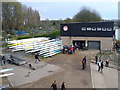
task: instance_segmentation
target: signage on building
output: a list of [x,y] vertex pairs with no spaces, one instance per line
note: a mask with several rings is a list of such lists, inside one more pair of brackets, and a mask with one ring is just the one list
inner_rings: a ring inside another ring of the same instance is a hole
[[73,23],[61,24],[61,28],[60,26],[61,32],[61,36],[71,36],[86,37],[113,37],[114,33],[113,26],[114,26],[114,22],[90,22],[86,23]]
[[64,31],[68,31],[68,26],[64,26],[63,29]]

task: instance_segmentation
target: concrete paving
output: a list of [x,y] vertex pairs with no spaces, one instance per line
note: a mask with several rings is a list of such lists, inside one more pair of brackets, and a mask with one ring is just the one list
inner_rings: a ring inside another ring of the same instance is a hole
[[54,65],[48,64],[44,62],[39,62],[38,64],[34,64],[34,67],[38,68],[35,70],[33,70],[29,68],[20,66],[10,65],[6,66],[9,68],[13,68],[15,70],[12,72],[16,73],[12,76],[9,76],[8,79],[13,87],[15,87],[21,85],[22,85],[36,81],[42,78],[53,74],[62,70],[60,67]]
[[0,78],[0,89],[2,86],[2,78]]
[[94,63],[90,63],[91,70],[91,74],[92,86],[94,88],[118,88],[118,70],[113,68],[105,67],[103,68],[103,72],[101,73],[97,71],[98,69],[97,65]]
[[[48,60],[45,60],[37,64],[34,63],[34,58],[30,57],[30,56],[25,59],[30,63],[32,63],[33,66],[39,68],[36,70],[32,70],[28,68],[20,66],[10,65],[8,66],[14,68],[14,71],[15,75],[8,78],[11,83],[14,87],[19,86],[18,88],[49,88],[52,82],[52,81],[57,80],[58,85],[62,85],[61,84],[61,82],[65,81],[66,83],[66,87],[69,88],[118,88],[118,72],[116,69],[104,67],[102,75],[101,73],[97,71],[98,68],[96,64],[92,63],[90,63],[90,67],[88,62],[87,66],[88,65],[86,69],[85,70],[81,70],[81,62],[82,58],[86,55],[88,56],[88,60],[92,60],[93,58],[94,52],[89,51],[91,52],[81,51],[83,52],[78,52],[78,54],[73,54],[71,55],[67,54],[63,55],[65,54],[56,55],[56,56],[52,58],[48,58]],[[19,56],[19,52],[17,55]],[[28,76],[28,72],[30,72],[29,74]],[[92,80],[92,84],[91,82]],[[59,87],[61,86],[57,86]],[[30,84],[27,84],[28,83]]]
[[[36,81],[25,85],[19,86],[16,88],[52,88],[50,87],[54,80],[58,81],[57,82],[57,87],[60,88],[60,84],[61,86],[62,82],[66,82],[65,83],[66,88],[90,88],[92,87],[91,78],[90,68],[89,61],[87,63],[87,68],[84,69],[86,70],[82,70],[81,61],[83,59],[84,55],[84,53],[79,54],[75,53],[77,54],[59,54],[55,56],[52,58],[48,58],[44,60],[43,61],[50,64],[55,65],[62,68],[63,69],[62,71],[46,77],[40,79]],[[88,58],[90,61],[89,57]]]

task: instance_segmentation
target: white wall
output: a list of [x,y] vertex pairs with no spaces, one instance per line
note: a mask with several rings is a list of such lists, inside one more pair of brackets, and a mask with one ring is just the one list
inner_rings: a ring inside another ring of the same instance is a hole
[[116,29],[115,34],[115,38],[118,40],[120,40],[120,29]]
[[120,40],[120,29],[118,29],[118,34],[117,32],[118,36],[118,40]]

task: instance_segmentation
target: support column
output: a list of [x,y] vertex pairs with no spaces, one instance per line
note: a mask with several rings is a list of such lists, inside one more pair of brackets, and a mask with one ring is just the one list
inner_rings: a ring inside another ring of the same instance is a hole
[[85,48],[88,48],[88,42],[89,41],[85,40]]
[[69,47],[71,43],[71,37],[69,37]]

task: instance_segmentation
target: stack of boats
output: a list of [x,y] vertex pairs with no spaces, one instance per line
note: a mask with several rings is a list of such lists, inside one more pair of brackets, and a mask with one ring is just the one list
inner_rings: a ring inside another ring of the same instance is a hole
[[9,50],[10,49],[12,52],[24,50],[26,53],[37,53],[35,52],[40,53],[38,54],[44,57],[48,57],[52,56],[61,52],[62,48],[62,41],[59,39],[54,39],[48,40],[50,39],[45,37],[42,37],[38,38],[32,38],[28,39],[16,40],[6,42],[8,43]]

